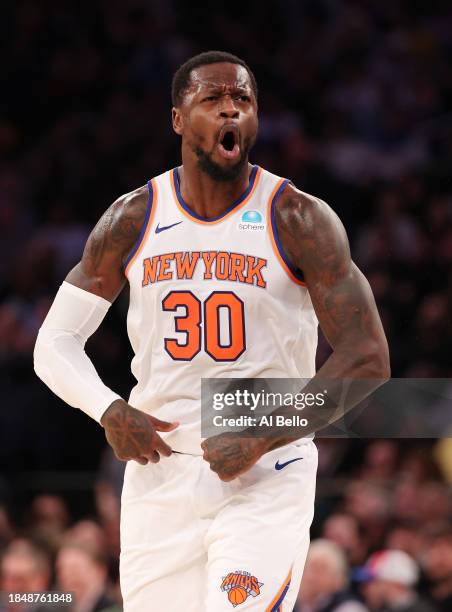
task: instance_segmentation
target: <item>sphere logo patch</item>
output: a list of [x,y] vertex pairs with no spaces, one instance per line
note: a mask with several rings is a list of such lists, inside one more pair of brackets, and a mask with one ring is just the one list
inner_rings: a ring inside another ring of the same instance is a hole
[[248,210],[242,213],[240,221],[238,224],[238,229],[241,231],[265,231],[265,224],[263,220],[263,216],[261,212],[257,210]]

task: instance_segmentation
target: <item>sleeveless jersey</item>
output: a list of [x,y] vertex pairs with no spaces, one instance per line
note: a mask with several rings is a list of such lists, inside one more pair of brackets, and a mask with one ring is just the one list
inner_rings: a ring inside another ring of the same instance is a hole
[[133,350],[132,371],[137,381],[128,400],[131,405],[160,419],[181,422],[174,432],[162,434],[175,451],[201,455],[201,378],[309,378],[314,375],[318,322],[300,271],[294,268],[281,247],[275,221],[274,205],[288,181],[254,165],[246,192],[220,216],[206,220],[192,211],[182,198],[177,167],[149,181],[149,198],[145,221],[137,244],[125,263],[125,272],[130,284],[130,302],[127,320],[127,328]]

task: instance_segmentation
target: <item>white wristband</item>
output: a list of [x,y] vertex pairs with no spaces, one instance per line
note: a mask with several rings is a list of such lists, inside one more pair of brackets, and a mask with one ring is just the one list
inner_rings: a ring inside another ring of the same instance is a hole
[[100,423],[101,417],[113,401],[121,398],[103,383],[83,348],[87,340],[98,328],[111,305],[107,300],[79,288],[67,282],[63,282],[48,313],[39,331],[34,351],[34,366],[36,374],[42,379],[53,392],[71,406],[79,408]]

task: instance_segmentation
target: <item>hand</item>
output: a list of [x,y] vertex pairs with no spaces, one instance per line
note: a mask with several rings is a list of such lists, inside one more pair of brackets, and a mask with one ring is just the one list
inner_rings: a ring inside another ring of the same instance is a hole
[[250,469],[267,450],[268,440],[260,438],[242,437],[232,433],[224,433],[207,439],[202,442],[201,447],[204,451],[203,456],[204,460],[208,462],[212,471],[216,472],[221,480],[227,482],[232,480]]
[[160,420],[130,406],[123,400],[116,400],[109,407],[101,418],[107,440],[114,451],[117,458],[126,461],[132,459],[145,466],[148,462],[157,463],[160,459],[160,454],[167,456],[172,455],[172,450],[157,433],[157,431],[169,432],[175,429],[179,424],[178,422],[171,423]]

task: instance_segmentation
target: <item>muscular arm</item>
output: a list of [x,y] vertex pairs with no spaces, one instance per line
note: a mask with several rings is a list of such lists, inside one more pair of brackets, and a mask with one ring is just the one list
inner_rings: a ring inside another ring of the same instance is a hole
[[[289,184],[285,189],[276,209],[276,221],[282,246],[294,265],[302,270],[321,329],[333,350],[329,357],[313,378],[303,389],[304,393],[326,392],[327,401],[321,410],[316,406],[304,408],[302,416],[309,422],[300,434],[306,436],[337,420],[389,378],[390,372],[388,345],[370,286],[364,276],[351,259],[349,245],[345,230],[339,218],[325,202],[301,192]],[[273,438],[270,444],[263,444],[267,451],[294,441],[300,436],[289,431],[284,434]]]
[[[250,431],[250,437],[238,437],[232,434],[218,435],[203,442],[204,457],[223,480],[231,480],[249,469],[264,453],[289,443],[318,430],[339,418],[386,380],[390,376],[388,346],[369,283],[351,259],[347,235],[337,215],[322,201],[302,193],[290,184],[284,189],[276,208],[276,222],[281,244],[293,264],[302,270],[321,328],[332,348],[333,352],[311,381],[303,389],[303,393],[327,392],[326,406],[320,411],[316,406],[304,409],[302,415],[308,422],[308,426],[299,432],[287,429],[280,433],[280,428],[268,429],[266,439],[255,437],[256,431]],[[298,412],[291,407],[281,408],[274,413],[291,417]],[[343,379],[352,382],[343,396]]]
[[112,204],[103,215],[89,236],[80,263],[75,266],[66,277],[66,281],[80,288],[103,298],[111,302],[115,300],[125,285],[126,280],[122,268],[124,262],[136,243],[143,225],[146,213],[148,192],[146,187],[142,187],[121,197]]
[[282,246],[294,265],[302,270],[320,326],[333,351],[331,355],[316,375],[320,378],[366,378],[385,379],[389,377],[389,361],[388,346],[371,289],[366,279],[351,259],[347,236],[340,220],[327,204],[301,192],[289,184],[285,189],[276,207],[276,222]]
[[[313,378],[303,389],[304,393],[326,392],[327,401],[321,411],[318,406],[306,407],[302,415],[308,422],[301,435],[306,436],[334,422],[342,416],[389,378],[390,371],[388,346],[372,292],[367,280],[351,259],[348,240],[343,225],[337,216],[326,203],[299,191],[292,185],[286,186],[276,210],[276,221],[282,246],[294,265],[302,270],[321,329],[333,350],[329,357]],[[301,434],[293,436],[286,432],[264,447],[271,450],[297,439]]]
[[[118,458],[126,460],[134,459],[143,464],[160,460],[159,453],[170,456],[171,450],[156,431],[171,431],[178,424],[162,422],[127,404],[103,384],[84,350],[84,342],[97,329],[108,308],[106,301],[113,302],[122,290],[126,281],[122,266],[138,240],[146,215],[148,192],[146,187],[142,187],[116,200],[101,218],[88,238],[81,261],[66,277],[67,285],[59,292],[39,333],[35,348],[35,371],[52,390],[70,405],[80,408],[101,422],[105,430],[106,437]],[[71,284],[79,289],[72,288],[68,293]]]

